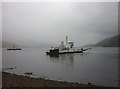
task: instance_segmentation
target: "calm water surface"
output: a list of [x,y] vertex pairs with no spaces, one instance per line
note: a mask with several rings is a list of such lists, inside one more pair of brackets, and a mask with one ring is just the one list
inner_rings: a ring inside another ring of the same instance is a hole
[[2,63],[3,69],[5,68],[16,67],[15,69],[6,71],[18,74],[23,74],[26,72],[33,72],[35,77],[39,77],[46,78],[53,80],[65,81],[72,82],[84,83],[86,84],[89,82],[93,83],[91,84],[106,86],[112,86],[116,87],[118,84],[118,48],[108,47],[95,47],[97,48],[93,48],[87,51],[82,54],[78,53],[74,54],[63,54],[58,57],[52,58],[51,57],[46,55],[45,52],[48,48],[46,48],[30,49],[26,48],[20,51],[8,51],[5,49],[3,49],[2,53],[3,65]]

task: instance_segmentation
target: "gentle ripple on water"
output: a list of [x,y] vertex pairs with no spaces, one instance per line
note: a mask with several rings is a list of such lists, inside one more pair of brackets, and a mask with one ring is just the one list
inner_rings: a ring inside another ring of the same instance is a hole
[[57,57],[52,58],[46,55],[45,52],[47,49],[48,48],[28,49],[27,48],[20,51],[8,51],[5,49],[4,48],[2,52],[3,54],[3,68],[17,67],[15,69],[11,70],[6,70],[13,73],[22,74],[23,74],[26,72],[31,72],[35,73],[35,77],[40,77],[47,78],[55,80],[66,81],[71,82],[86,83],[90,82],[93,84],[107,86],[119,86],[117,85],[118,81],[118,48],[106,47],[95,47],[97,48],[92,48],[92,49],[87,51],[82,54],[77,53],[75,54],[64,54]]

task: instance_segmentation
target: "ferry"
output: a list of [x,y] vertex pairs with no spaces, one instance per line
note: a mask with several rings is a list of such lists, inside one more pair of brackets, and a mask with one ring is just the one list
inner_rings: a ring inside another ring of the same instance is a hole
[[75,49],[74,46],[74,42],[72,41],[68,41],[68,36],[66,36],[66,43],[65,45],[63,40],[60,45],[58,46],[60,47],[51,47],[50,50],[46,52],[47,55],[54,56],[59,56],[59,54],[64,54],[77,53],[84,53],[82,52],[88,50],[86,49],[82,49],[84,48],[79,49]]

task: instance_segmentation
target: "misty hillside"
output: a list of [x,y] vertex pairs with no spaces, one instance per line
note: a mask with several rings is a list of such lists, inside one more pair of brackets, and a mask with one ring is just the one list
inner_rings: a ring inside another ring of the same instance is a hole
[[118,39],[120,38],[120,35],[119,35],[117,36],[116,36],[109,38],[103,40],[94,45],[95,46],[110,47],[120,47]]
[[120,47],[120,41],[117,40],[120,39],[120,35],[119,35],[109,38],[103,40],[95,44],[89,44],[82,46],[85,47]]

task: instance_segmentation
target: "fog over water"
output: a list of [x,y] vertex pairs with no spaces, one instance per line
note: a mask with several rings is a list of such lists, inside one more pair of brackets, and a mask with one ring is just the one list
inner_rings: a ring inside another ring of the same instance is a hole
[[79,46],[88,44],[92,44],[102,40],[106,38],[114,36],[118,34],[118,3],[116,2],[83,2],[85,3],[79,2],[20,2],[4,2],[2,8],[2,12],[3,36],[3,41],[5,41],[15,43],[22,45],[27,45],[38,46],[41,44],[59,44],[60,41],[65,41],[65,38],[66,34],[69,38],[69,39],[74,41],[75,42],[75,46]]

